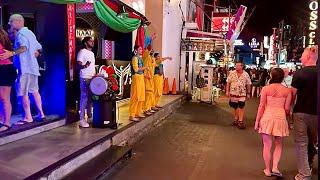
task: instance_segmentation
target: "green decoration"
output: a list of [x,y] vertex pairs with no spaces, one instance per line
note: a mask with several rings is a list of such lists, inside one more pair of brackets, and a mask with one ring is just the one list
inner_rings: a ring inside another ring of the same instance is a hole
[[133,31],[137,29],[140,25],[141,24],[141,20],[133,18],[129,18],[127,13],[122,13],[118,14],[115,12],[102,1],[104,0],[99,0],[94,3],[94,8],[97,16],[101,21],[114,30],[120,32],[124,33],[128,33]]
[[41,1],[50,3],[61,4],[77,3],[85,2],[85,0],[39,0]]

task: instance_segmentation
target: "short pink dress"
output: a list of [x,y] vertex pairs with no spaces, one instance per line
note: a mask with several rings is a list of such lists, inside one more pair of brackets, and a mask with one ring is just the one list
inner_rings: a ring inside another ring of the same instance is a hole
[[285,110],[286,102],[286,98],[284,97],[276,97],[272,96],[267,96],[266,99],[266,103],[264,111],[259,123],[259,127],[258,132],[261,133],[270,135],[275,136],[283,137],[285,136],[289,136],[289,132],[288,123],[286,119],[286,114]]

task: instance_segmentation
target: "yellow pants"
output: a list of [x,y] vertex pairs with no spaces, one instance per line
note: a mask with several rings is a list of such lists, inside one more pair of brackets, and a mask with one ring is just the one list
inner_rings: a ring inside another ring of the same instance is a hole
[[152,107],[154,107],[154,79],[152,78],[149,79],[145,78],[145,103],[143,109],[144,111],[148,111],[151,110]]
[[162,95],[163,91],[163,75],[155,75],[154,78],[154,106],[155,106],[159,105],[160,99]]
[[130,94],[129,113],[129,114],[131,117],[135,117],[139,116],[142,112],[143,105],[145,100],[145,88],[144,75],[136,74],[132,76],[132,80]]

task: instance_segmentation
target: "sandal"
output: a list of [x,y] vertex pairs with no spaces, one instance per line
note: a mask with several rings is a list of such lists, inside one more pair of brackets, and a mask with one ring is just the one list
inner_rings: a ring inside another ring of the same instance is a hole
[[15,125],[23,125],[28,123],[32,123],[33,121],[30,122],[25,120],[20,120],[16,122]]
[[270,172],[268,172],[265,168],[263,171],[265,176],[267,177],[271,177],[272,176]]
[[241,129],[245,129],[246,127],[243,121],[239,121],[238,124],[238,128]]
[[11,128],[12,127],[5,124],[0,123],[0,128],[5,127],[7,129],[0,131],[0,132],[4,132],[10,130]]
[[238,126],[239,121],[238,120],[234,120],[231,125],[232,126]]
[[135,117],[130,117],[129,120],[135,122],[139,122],[141,120]]
[[283,177],[282,173],[278,171],[272,171],[271,174],[272,176]]

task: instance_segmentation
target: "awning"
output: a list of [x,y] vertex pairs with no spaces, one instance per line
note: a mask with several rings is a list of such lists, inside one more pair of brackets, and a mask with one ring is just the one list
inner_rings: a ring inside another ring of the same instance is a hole
[[[101,21],[114,30],[119,32],[126,33],[131,32],[135,30],[143,24],[145,24],[149,25],[150,23],[146,17],[132,8],[121,1],[119,0],[93,0],[92,2],[94,5],[94,10],[97,16]],[[40,0],[40,1],[53,3],[60,4],[67,4],[78,3],[89,2],[85,0]]]
[[186,34],[186,38],[209,38],[215,40],[224,40],[224,38],[222,34],[218,33],[213,33],[201,31],[193,30],[187,30]]

